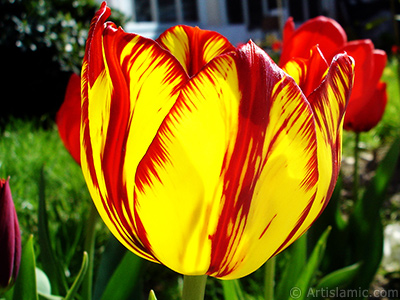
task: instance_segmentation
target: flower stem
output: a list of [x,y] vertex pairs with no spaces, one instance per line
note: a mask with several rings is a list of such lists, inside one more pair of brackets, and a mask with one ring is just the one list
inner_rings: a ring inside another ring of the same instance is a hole
[[360,133],[356,132],[355,135],[354,155],[354,163],[353,182],[353,193],[354,203],[358,203],[359,191],[359,147]]
[[88,300],[92,299],[93,278],[94,256],[94,248],[96,233],[96,226],[98,218],[98,213],[93,203],[91,203],[89,218],[87,221],[86,234],[84,244],[84,249],[88,254],[88,266],[86,274],[83,280],[82,287],[82,293],[83,299]]
[[265,291],[264,289],[265,295],[265,299],[269,300],[273,300],[274,299],[274,295],[275,275],[275,268],[276,260],[275,256],[273,257],[272,257],[266,262],[265,267],[265,272],[264,285]]
[[182,298],[184,300],[202,300],[204,299],[205,289],[207,279],[207,275],[194,276],[184,275],[183,289]]

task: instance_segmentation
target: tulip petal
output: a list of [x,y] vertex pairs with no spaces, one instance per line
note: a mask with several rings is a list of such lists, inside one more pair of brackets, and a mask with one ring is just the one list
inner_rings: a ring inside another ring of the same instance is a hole
[[315,196],[318,173],[316,159],[315,127],[310,106],[294,81],[278,68],[264,52],[251,42],[236,52],[215,58],[186,85],[176,103],[164,121],[155,139],[138,168],[135,194],[137,215],[146,230],[146,237],[158,260],[177,272],[194,275],[206,273],[215,277],[234,278],[243,276],[255,270],[271,256],[307,212]]
[[373,91],[380,77],[371,86],[372,68],[374,64],[373,59],[373,51],[374,47],[372,42],[369,40],[358,40],[347,43],[344,49],[348,55],[353,57],[355,61],[355,67],[354,86],[352,90],[351,97],[351,102],[355,101],[356,102],[362,101],[365,95],[370,95]]
[[238,100],[237,79],[233,60],[229,55],[223,58],[219,57],[200,72],[186,85],[176,103],[160,128],[157,135],[138,168],[135,193],[137,215],[146,230],[146,236],[153,252],[157,255],[157,259],[170,268],[182,274],[205,274],[210,264],[211,242],[208,236],[215,230],[218,208],[218,197],[221,193],[222,187],[220,176],[222,164],[227,148],[232,147],[230,137],[237,131]]
[[0,291],[6,290],[11,282],[15,279],[19,269],[21,244],[19,226],[14,204],[12,198],[11,192],[8,179],[6,180],[0,179],[0,239],[1,243],[0,252]]
[[282,66],[295,57],[307,58],[309,55],[309,50],[316,45],[318,45],[325,57],[328,63],[330,63],[332,59],[338,52],[337,50],[342,48],[347,41],[347,35],[341,26],[335,20],[322,16],[317,17],[309,20],[302,24],[294,33],[288,24],[289,29],[283,33],[289,32],[290,34],[289,38],[284,36],[284,40],[281,57],[280,58],[280,66]]
[[138,239],[138,230],[133,213],[133,193],[136,169],[164,118],[177,99],[179,89],[188,79],[181,65],[169,52],[163,49],[154,41],[132,34],[126,33],[111,23],[103,25],[108,15],[104,4],[93,20],[86,50],[82,73],[83,87],[82,91],[81,152],[82,169],[92,197],[101,216],[112,232],[124,245],[137,254],[150,260],[155,260],[146,247],[146,241]]
[[304,95],[308,96],[319,86],[323,79],[326,74],[327,68],[328,70],[328,65],[323,56],[323,55],[317,46],[316,46],[311,49],[310,53],[310,57],[307,59],[299,58],[295,58],[287,62],[282,69],[292,77],[293,77],[296,82],[302,90]]
[[81,107],[81,79],[79,75],[73,73],[70,78],[68,83],[65,97],[64,101],[56,115],[56,122],[58,129],[59,134],[62,140],[64,145],[68,151],[77,163],[80,164],[80,121],[81,113],[80,115]]
[[[341,158],[341,145],[343,118],[350,96],[351,90],[353,85],[354,67],[354,62],[352,58],[345,54],[339,54],[333,60],[325,79],[322,83],[308,98],[314,112],[315,116],[317,132],[318,156],[318,167],[320,176],[318,185],[317,200],[310,212],[310,216],[314,216],[311,221],[315,220],[327,205],[333,191],[339,173]],[[308,229],[306,220],[303,227],[299,229],[300,232]],[[308,222],[309,227],[312,222]]]
[[387,102],[386,82],[379,82],[374,91],[372,95],[363,101],[362,105],[354,105],[350,102],[347,109],[344,124],[344,129],[349,130],[356,132],[365,132],[370,130],[377,125],[382,118],[384,113]]
[[293,17],[289,17],[286,22],[283,29],[283,44],[284,44],[288,43],[295,31],[295,26],[294,22]]
[[386,86],[379,82],[387,61],[386,53],[382,50],[375,50],[373,43],[369,40],[356,40],[348,43],[344,49],[351,56],[355,58],[355,73],[354,86],[346,113],[344,123],[344,129],[357,132],[368,131],[378,124],[383,115],[387,99],[386,90]]
[[372,75],[371,80],[371,84],[376,82],[378,84],[381,78],[387,62],[387,55],[385,51],[377,49],[374,49],[373,54],[373,61],[374,63],[373,68],[371,73]]
[[191,27],[183,25],[178,25],[167,30],[156,40],[160,45],[171,52],[180,62],[189,76],[192,76],[198,73],[200,69],[216,56],[234,50],[234,48],[225,37],[215,32],[206,30],[202,30],[197,27]]

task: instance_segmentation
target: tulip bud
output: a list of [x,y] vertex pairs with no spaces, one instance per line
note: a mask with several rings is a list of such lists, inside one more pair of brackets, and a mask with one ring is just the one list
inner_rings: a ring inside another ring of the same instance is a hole
[[9,185],[9,180],[0,179],[0,294],[6,292],[13,284],[17,276],[20,264],[21,254],[21,238],[18,221]]

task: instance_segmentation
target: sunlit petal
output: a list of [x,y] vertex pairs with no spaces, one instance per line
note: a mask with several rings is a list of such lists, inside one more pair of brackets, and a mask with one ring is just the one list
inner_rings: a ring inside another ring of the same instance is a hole
[[[288,26],[288,30],[283,32],[286,34],[286,32],[290,33],[289,38],[283,37],[284,41],[279,65],[282,66],[295,57],[308,58],[310,49],[318,44],[329,65],[332,59],[344,45],[347,41],[347,35],[343,29],[335,20],[322,16],[317,17],[309,20],[304,23],[297,29],[293,32],[292,29],[293,25]],[[289,24],[294,21],[289,19]]]
[[[133,34],[128,34],[109,23],[104,26],[95,26],[91,33],[87,47],[83,71],[83,93],[81,143],[84,150],[82,156],[82,168],[92,196],[101,216],[105,222],[122,243],[135,252],[149,259],[153,259],[143,245],[144,241],[137,240],[137,228],[132,214],[134,178],[137,166],[157,132],[159,126],[178,96],[178,89],[187,79],[185,72],[176,59],[168,52],[160,48],[156,42]],[[105,19],[108,15],[97,13],[99,17]]]
[[293,77],[303,92],[304,95],[308,96],[319,86],[327,72],[328,65],[323,56],[323,55],[317,46],[316,46],[311,49],[310,53],[310,57],[306,59],[300,58],[295,58],[289,61],[284,65],[282,69],[292,77]]
[[193,76],[194,75],[213,58],[224,53],[235,50],[234,48],[224,36],[212,31],[202,30],[197,27],[191,27],[183,25],[179,25],[166,30],[156,41],[163,47],[171,52],[180,62],[189,76]]

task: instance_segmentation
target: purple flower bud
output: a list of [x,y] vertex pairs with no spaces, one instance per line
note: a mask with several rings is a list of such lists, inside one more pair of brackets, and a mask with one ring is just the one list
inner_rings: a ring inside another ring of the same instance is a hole
[[14,283],[18,273],[21,259],[21,238],[19,226],[14,204],[12,198],[11,192],[9,184],[9,180],[0,179],[0,294],[8,290]]

